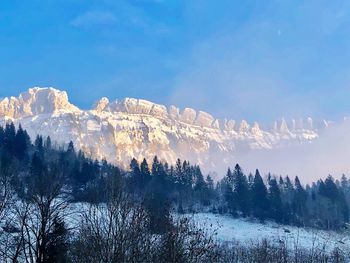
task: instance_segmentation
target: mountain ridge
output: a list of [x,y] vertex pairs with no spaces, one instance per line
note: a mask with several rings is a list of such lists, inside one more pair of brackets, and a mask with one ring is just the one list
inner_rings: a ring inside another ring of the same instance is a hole
[[144,157],[150,160],[155,155],[170,163],[174,163],[178,157],[200,164],[209,170],[213,170],[222,163],[227,164],[234,161],[236,155],[253,150],[270,149],[296,144],[308,143],[315,140],[319,137],[320,132],[328,126],[329,122],[324,121],[315,126],[311,118],[304,120],[293,120],[289,123],[284,119],[274,123],[270,129],[261,129],[259,123],[255,122],[251,124],[244,120],[237,122],[233,120],[221,120],[217,119],[207,112],[186,108],[182,110],[175,106],[166,106],[141,99],[128,98],[112,101],[105,97],[98,100],[90,110],[83,110],[70,103],[66,92],[53,88],[46,88],[34,87],[16,97],[5,98],[0,100],[0,123],[12,121],[16,124],[21,123],[33,138],[37,134],[48,135],[59,143],[65,143],[72,140],[78,148],[96,158],[105,158],[111,162],[127,166],[131,158],[141,159]]

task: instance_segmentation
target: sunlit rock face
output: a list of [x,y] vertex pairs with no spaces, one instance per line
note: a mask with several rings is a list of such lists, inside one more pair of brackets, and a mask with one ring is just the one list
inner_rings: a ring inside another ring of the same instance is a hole
[[5,116],[13,118],[19,118],[36,115],[43,114],[50,114],[56,111],[62,110],[72,112],[77,112],[80,110],[73,105],[69,103],[67,93],[63,91],[61,91],[51,88],[32,88],[25,92],[21,93],[18,98],[13,97],[0,100],[0,116]]
[[93,157],[98,159],[105,158],[111,162],[127,167],[132,158],[151,160],[156,155],[162,160],[173,164],[177,158],[186,159],[201,165],[207,170],[215,171],[219,167],[225,167],[234,163],[236,154],[263,149],[271,149],[296,144],[308,143],[318,138],[318,134],[330,124],[325,121],[316,123],[311,118],[287,121],[283,119],[274,123],[270,128],[264,129],[257,123],[249,123],[244,120],[240,121],[230,120],[218,120],[208,113],[188,108],[181,110],[175,106],[165,106],[141,99],[127,98],[119,101],[110,101],[105,97],[96,102],[91,110],[82,110],[70,103],[66,92],[51,88],[32,88],[16,97],[0,99],[0,120],[3,125],[7,121],[12,121],[16,124],[21,124],[33,138],[38,134],[49,136],[59,145],[65,144],[72,140],[77,147]]

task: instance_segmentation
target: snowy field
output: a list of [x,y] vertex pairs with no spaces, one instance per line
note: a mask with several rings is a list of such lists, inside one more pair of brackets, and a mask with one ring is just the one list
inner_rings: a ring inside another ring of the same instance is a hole
[[227,242],[238,241],[242,244],[247,245],[266,239],[277,244],[283,242],[286,244],[289,249],[300,248],[330,251],[337,247],[343,251],[350,251],[350,233],[339,233],[331,231],[326,231],[282,225],[271,222],[266,222],[264,225],[254,220],[233,218],[229,216],[206,213],[197,213],[199,214],[186,215],[190,217],[199,225],[209,230],[209,232],[214,231],[217,233],[217,239],[222,242]]
[[[207,230],[209,234],[216,233],[216,237],[219,242],[238,242],[244,245],[250,245],[262,240],[266,239],[276,244],[285,243],[287,248],[292,250],[297,249],[320,250],[328,252],[332,251],[335,247],[345,252],[350,253],[350,232],[339,233],[339,232],[319,230],[310,228],[299,228],[294,226],[282,225],[268,221],[264,224],[252,219],[234,218],[227,215],[221,215],[209,213],[199,213],[195,214],[186,214],[184,216],[192,219],[198,226]],[[71,204],[69,211],[72,213],[68,216],[68,226],[75,228],[81,219],[80,215],[82,211],[86,211],[88,206],[85,204]]]

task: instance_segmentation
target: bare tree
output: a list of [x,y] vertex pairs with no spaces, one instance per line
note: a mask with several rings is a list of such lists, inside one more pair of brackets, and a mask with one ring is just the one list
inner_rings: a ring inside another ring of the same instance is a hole
[[3,223],[6,218],[6,212],[10,207],[14,200],[14,193],[13,188],[11,184],[11,180],[14,172],[12,168],[13,168],[10,164],[5,162],[9,160],[7,160],[3,158],[0,162],[0,223],[4,224]]
[[9,159],[7,159],[2,156],[0,164],[0,262],[6,262],[17,243],[13,238],[14,233],[18,232],[18,228],[17,230],[12,223],[14,214],[13,209],[15,202],[15,192],[11,183],[11,181],[15,172],[14,170],[15,164]]
[[64,226],[63,220],[65,216],[68,204],[67,199],[62,193],[63,182],[62,175],[58,173],[57,165],[51,164],[49,170],[45,168],[41,174],[31,175],[25,198],[17,201],[12,210],[12,224],[16,230],[8,236],[6,259],[15,262],[40,263],[47,262],[52,255],[50,253],[50,248],[60,233],[56,232],[59,226]]
[[10,179],[8,175],[4,174],[1,174],[0,177],[0,222],[3,222],[5,219],[6,211],[10,206],[11,203],[13,203],[13,190],[10,183]]
[[124,192],[115,180],[112,179],[107,190],[107,202],[99,204],[91,204],[82,215],[82,218],[77,236],[73,243],[72,260],[75,262],[146,262],[150,260],[149,256],[153,254],[152,247],[152,243],[157,241],[148,231],[149,225],[149,219],[143,207],[138,203],[133,202],[131,198]]
[[208,232],[205,228],[196,226],[195,223],[188,218],[184,217],[176,220],[173,219],[173,224],[170,230],[162,236],[159,247],[158,260],[155,262],[215,262],[219,259],[219,255],[217,247],[218,245],[214,239],[215,233]]

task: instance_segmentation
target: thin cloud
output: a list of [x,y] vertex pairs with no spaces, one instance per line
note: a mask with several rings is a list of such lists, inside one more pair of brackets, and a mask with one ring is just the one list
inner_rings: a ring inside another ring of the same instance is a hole
[[75,26],[75,27],[96,26],[100,26],[113,25],[117,22],[117,18],[116,17],[112,12],[106,11],[88,11],[82,14],[81,14],[75,18],[71,21],[71,25]]
[[98,26],[103,27],[114,26],[116,25],[121,28],[125,30],[138,30],[140,29],[144,32],[150,34],[162,34],[169,33],[170,29],[166,24],[154,20],[149,16],[148,16],[141,8],[130,5],[125,2],[123,4],[118,6],[118,8],[114,7],[109,7],[108,11],[93,10],[87,11],[79,15],[72,20],[70,24],[75,27],[87,27]]

